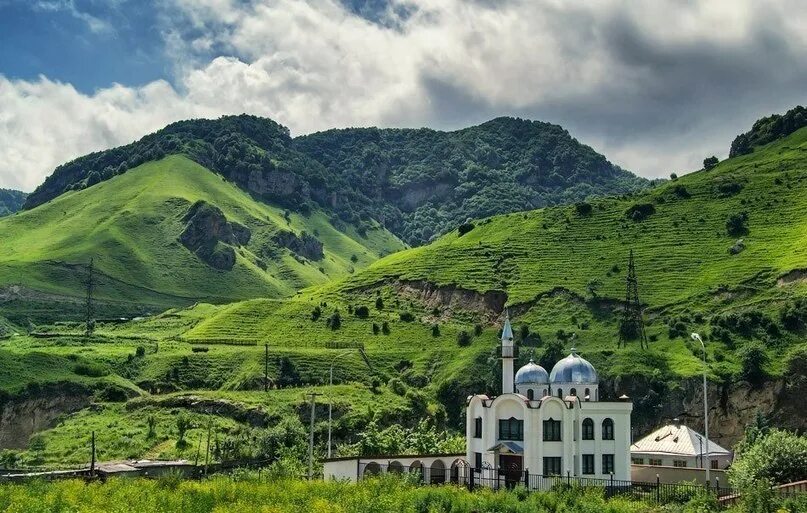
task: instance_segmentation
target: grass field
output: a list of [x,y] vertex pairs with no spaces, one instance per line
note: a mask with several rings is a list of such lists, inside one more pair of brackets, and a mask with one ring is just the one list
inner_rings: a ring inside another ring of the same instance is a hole
[[[158,312],[172,306],[188,305],[198,300],[225,302],[252,297],[287,297],[302,287],[327,281],[364,267],[382,255],[400,249],[402,245],[393,235],[381,228],[370,230],[363,238],[348,226],[342,232],[333,227],[325,214],[317,210],[307,217],[291,213],[254,199],[241,189],[182,156],[170,156],[159,161],[147,163],[129,172],[81,191],[66,193],[38,208],[0,219],[0,237],[4,242],[4,250],[0,259],[0,286],[21,286],[24,290],[18,302],[5,301],[3,309],[7,316],[22,322],[52,308],[51,300],[61,299],[65,318],[73,318],[84,293],[85,266],[92,257],[98,272],[97,296],[101,312]],[[183,246],[177,239],[184,228],[183,218],[191,205],[200,199],[220,208],[229,220],[245,225],[253,232],[250,242],[237,251],[235,267],[229,271],[215,270]],[[315,235],[323,243],[325,256],[320,262],[295,257],[288,250],[272,245],[271,236],[281,229],[299,234],[304,231]]]

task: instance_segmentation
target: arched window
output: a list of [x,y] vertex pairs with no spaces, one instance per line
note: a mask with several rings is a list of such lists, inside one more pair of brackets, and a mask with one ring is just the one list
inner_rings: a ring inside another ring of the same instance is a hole
[[519,441],[523,440],[523,421],[512,417],[508,419],[499,419],[499,440],[514,440]]
[[546,397],[548,395],[547,393],[547,389],[543,389],[542,396],[542,397]]
[[557,395],[559,398],[563,398],[563,396],[562,389],[558,389],[557,394]]
[[602,440],[614,440],[614,424],[612,419],[607,418],[602,421]]
[[592,418],[587,418],[583,420],[582,427],[582,440],[594,440],[594,424]]
[[576,396],[577,395],[576,390],[576,388],[572,388],[570,391],[570,395],[572,396]]
[[527,397],[529,400],[533,400],[534,398],[534,393],[533,389],[528,389],[527,392]]
[[585,389],[584,398],[587,401],[591,400],[590,399],[590,389],[588,388]]

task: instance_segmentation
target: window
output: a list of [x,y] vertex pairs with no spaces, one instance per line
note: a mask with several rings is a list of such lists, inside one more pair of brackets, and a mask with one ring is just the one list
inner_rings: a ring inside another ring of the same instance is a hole
[[584,475],[589,474],[595,474],[594,461],[594,454],[582,454],[582,472]]
[[577,395],[576,388],[572,388],[570,391],[570,395],[572,396],[576,396]]
[[614,454],[602,454],[602,474],[610,474],[614,472]]
[[643,465],[644,463],[644,458],[632,458],[631,460],[633,464]]
[[710,465],[712,470],[713,469],[718,469],[718,464],[719,464],[718,460],[711,460]]
[[527,392],[527,397],[529,400],[533,400],[534,398],[534,393],[533,389],[528,389]]
[[613,420],[609,418],[605,418],[602,423],[602,440],[614,440],[614,427]]
[[547,393],[547,389],[543,389],[542,396],[542,397],[546,397],[548,395]]
[[660,459],[656,459],[650,458],[648,464],[654,466],[662,466],[662,460]]
[[586,401],[590,400],[590,389],[588,388],[586,388],[584,394],[584,398]]
[[582,440],[594,440],[594,424],[592,418],[585,418],[582,424]]
[[562,472],[561,467],[561,457],[544,457],[543,459],[544,475],[561,475]]
[[558,389],[557,394],[557,395],[559,398],[563,398],[563,396],[562,389]]
[[482,438],[482,417],[478,417],[474,419],[474,438]]
[[687,467],[687,461],[685,460],[673,460],[673,466],[675,467],[679,467],[684,468],[682,467]]
[[543,421],[543,441],[561,441],[561,421],[556,421],[550,418],[551,419]]
[[482,467],[482,453],[479,452],[475,452],[474,455],[475,460],[474,458],[475,463],[474,464],[474,468],[479,471]]
[[499,440],[515,440],[519,441],[523,440],[523,421],[512,417],[509,419],[499,419]]

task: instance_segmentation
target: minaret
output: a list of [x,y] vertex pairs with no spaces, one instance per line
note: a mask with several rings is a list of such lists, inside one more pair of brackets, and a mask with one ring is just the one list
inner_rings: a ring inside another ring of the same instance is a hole
[[514,340],[513,333],[509,318],[509,312],[507,312],[505,322],[502,330],[501,343],[502,373],[502,394],[514,393],[514,359],[515,355]]

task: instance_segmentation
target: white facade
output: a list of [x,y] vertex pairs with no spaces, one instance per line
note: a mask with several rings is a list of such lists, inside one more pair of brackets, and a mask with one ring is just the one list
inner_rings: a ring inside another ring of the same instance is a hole
[[502,334],[503,395],[493,398],[483,395],[475,395],[468,398],[466,414],[466,458],[472,468],[482,477],[487,469],[497,474],[510,474],[512,481],[524,474],[550,475],[625,480],[630,480],[630,418],[632,403],[627,399],[615,402],[599,401],[598,379],[594,368],[574,351],[554,366],[551,375],[532,361],[516,372],[514,383],[510,382],[514,355],[512,348],[512,329],[507,319]]
[[665,466],[683,468],[707,468],[720,470],[728,468],[732,460],[732,452],[709,440],[709,455],[706,454],[705,436],[682,424],[676,422],[662,427],[635,442],[631,447],[631,457],[634,464],[640,465]]

